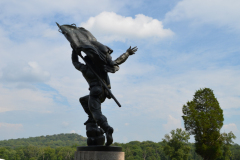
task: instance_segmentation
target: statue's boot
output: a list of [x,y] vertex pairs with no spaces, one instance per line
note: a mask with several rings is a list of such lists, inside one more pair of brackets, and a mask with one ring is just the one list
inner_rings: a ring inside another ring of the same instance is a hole
[[109,127],[106,132],[106,137],[107,141],[105,145],[108,146],[112,144],[113,143],[113,139],[112,135],[114,130],[113,129],[112,127]]
[[100,125],[100,126],[105,132],[107,141],[105,145],[108,146],[112,144],[113,143],[113,139],[112,135],[114,131],[114,129],[110,126],[109,126],[107,122],[105,122]]

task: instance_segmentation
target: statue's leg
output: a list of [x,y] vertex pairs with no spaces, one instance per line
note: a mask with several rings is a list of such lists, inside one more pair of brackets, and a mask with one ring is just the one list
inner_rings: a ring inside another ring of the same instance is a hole
[[89,97],[90,97],[89,95],[82,97],[79,100],[84,110],[88,115],[88,120],[83,124],[86,125],[86,134],[88,138],[87,137],[87,142],[88,146],[95,145],[103,145],[105,141],[104,132],[102,129],[98,128],[98,126],[96,122],[93,117],[88,105]]
[[88,119],[84,124],[85,125],[88,123],[96,123],[96,122],[93,118],[92,114],[89,109],[88,103],[89,99],[89,95],[83,97],[82,96],[79,100],[84,110],[88,115],[89,118]]
[[106,135],[107,141],[106,145],[108,146],[108,145],[112,144],[113,140],[112,136],[113,130],[113,128],[108,124],[107,119],[102,113],[101,108],[101,104],[105,99],[106,97],[104,92],[101,86],[95,86],[90,89],[90,95],[88,105],[93,117],[99,126],[105,131]]

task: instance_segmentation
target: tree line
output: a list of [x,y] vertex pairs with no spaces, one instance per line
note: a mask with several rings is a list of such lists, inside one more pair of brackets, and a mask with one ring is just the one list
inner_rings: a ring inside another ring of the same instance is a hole
[[[150,141],[138,142],[140,141],[132,141],[128,143],[114,143],[113,146],[121,146],[125,154],[125,160],[172,160],[176,159],[179,160],[183,159],[192,160],[203,160],[203,158],[195,152],[195,147],[194,143],[189,143],[185,144],[185,147],[188,148],[188,152],[183,152],[179,151],[175,152],[173,149],[172,151],[177,157],[172,157],[164,150],[169,149],[163,141],[158,143]],[[7,147],[0,147],[0,158],[7,160],[73,160],[75,151],[78,144],[70,146],[63,146],[54,148],[47,146],[43,147],[39,147],[31,145],[20,147],[13,148]],[[230,147],[231,155],[230,160],[240,160],[240,145],[234,144]],[[181,155],[184,155],[183,158],[181,158]],[[217,159],[222,160],[222,158]]]

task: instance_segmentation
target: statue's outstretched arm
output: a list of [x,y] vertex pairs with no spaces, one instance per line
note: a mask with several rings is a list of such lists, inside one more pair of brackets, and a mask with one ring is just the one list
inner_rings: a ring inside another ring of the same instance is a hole
[[108,61],[112,63],[108,63],[112,65],[108,66],[110,65],[105,65],[104,68],[106,72],[109,72],[114,73],[119,70],[119,65],[120,65],[126,61],[130,54],[131,55],[135,54],[135,52],[136,52],[138,48],[136,46],[133,48],[131,48],[131,45],[128,50],[120,56],[114,61],[111,60],[111,56],[109,55],[107,55]]
[[134,48],[131,48],[131,45],[128,50],[120,56],[114,61],[117,65],[119,65],[123,63],[128,59],[129,55],[131,55],[135,54],[135,53],[137,50],[138,49],[136,45]]

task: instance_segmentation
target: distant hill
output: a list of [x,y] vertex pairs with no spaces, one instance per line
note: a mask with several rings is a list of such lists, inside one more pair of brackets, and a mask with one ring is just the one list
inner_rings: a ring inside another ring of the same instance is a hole
[[7,147],[14,148],[28,146],[30,145],[40,147],[44,147],[48,146],[52,148],[60,147],[69,146],[75,145],[80,146],[86,145],[87,140],[88,139],[84,137],[75,133],[70,133],[72,134],[59,134],[51,135],[36,137],[25,138],[13,139],[6,140],[0,141],[0,147]]

